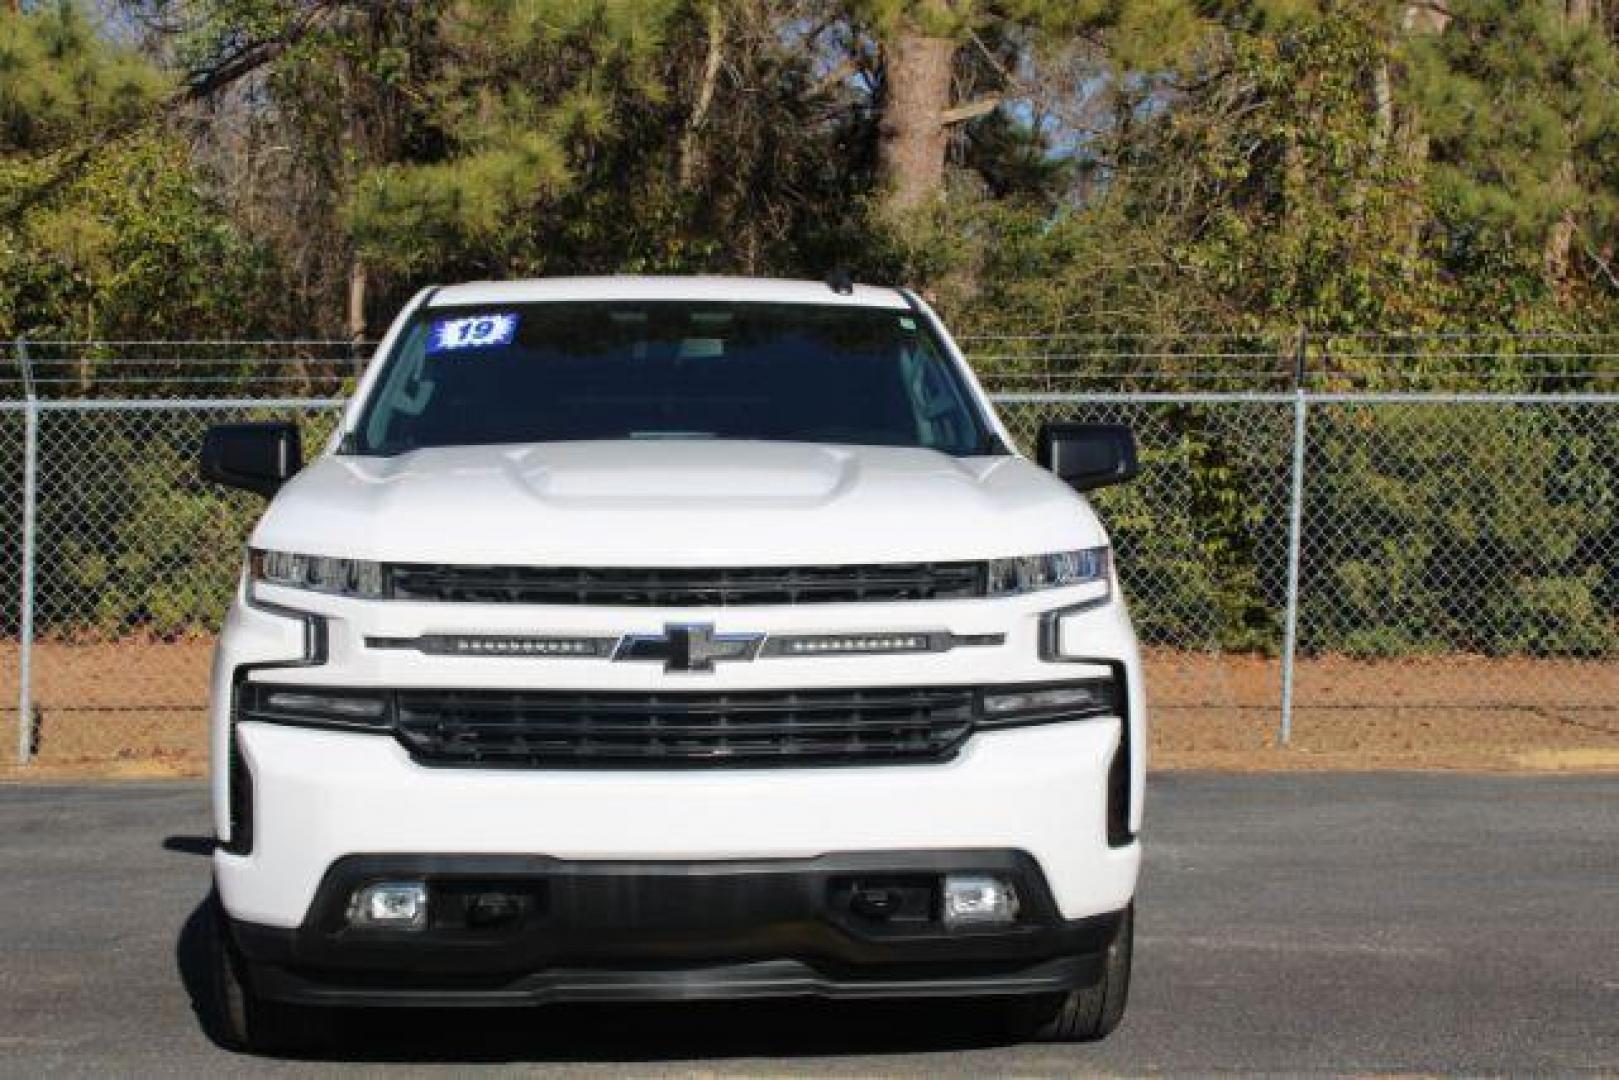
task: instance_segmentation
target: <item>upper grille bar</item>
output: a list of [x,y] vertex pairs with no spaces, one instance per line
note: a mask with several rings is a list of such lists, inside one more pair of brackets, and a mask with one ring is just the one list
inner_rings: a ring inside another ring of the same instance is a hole
[[400,599],[443,602],[557,605],[684,607],[827,603],[892,602],[978,598],[987,595],[987,564],[981,561],[822,566],[719,568],[591,568],[398,564],[388,567],[389,594]]

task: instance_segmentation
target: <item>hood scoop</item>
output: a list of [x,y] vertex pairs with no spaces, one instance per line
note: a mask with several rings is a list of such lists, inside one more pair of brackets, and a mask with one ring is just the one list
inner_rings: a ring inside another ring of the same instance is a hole
[[522,485],[542,501],[573,504],[586,503],[709,502],[717,500],[812,502],[829,499],[851,484],[856,466],[851,456],[830,448],[792,444],[770,445],[694,440],[647,440],[642,442],[580,443],[530,447],[516,454],[510,463]]

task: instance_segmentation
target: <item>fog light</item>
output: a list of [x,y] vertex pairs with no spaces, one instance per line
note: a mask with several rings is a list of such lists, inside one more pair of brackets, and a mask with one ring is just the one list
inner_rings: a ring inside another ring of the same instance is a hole
[[947,927],[1008,924],[1015,920],[1019,906],[1016,891],[1011,882],[997,877],[977,875],[949,875],[944,880],[943,921]]
[[349,922],[354,926],[403,929],[420,929],[426,926],[428,910],[428,896],[426,884],[419,882],[382,882],[363,887],[355,892],[348,911]]

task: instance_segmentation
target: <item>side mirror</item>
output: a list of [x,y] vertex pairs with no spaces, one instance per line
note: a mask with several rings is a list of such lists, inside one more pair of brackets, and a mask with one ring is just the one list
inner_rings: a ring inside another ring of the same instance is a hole
[[206,430],[201,450],[200,469],[203,480],[271,496],[302,467],[301,435],[296,425],[288,422],[260,422],[217,425]]
[[1038,463],[1081,492],[1130,481],[1139,474],[1139,465],[1135,440],[1131,429],[1125,425],[1052,422],[1041,427],[1038,442]]

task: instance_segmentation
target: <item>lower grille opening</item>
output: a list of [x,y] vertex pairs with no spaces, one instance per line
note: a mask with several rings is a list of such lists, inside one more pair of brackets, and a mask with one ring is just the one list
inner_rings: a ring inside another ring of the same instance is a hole
[[972,731],[976,697],[973,688],[930,687],[877,689],[664,694],[550,691],[398,690],[395,731],[418,760],[434,764],[525,767],[560,766],[606,767],[869,763],[887,761],[937,761],[952,755]]

